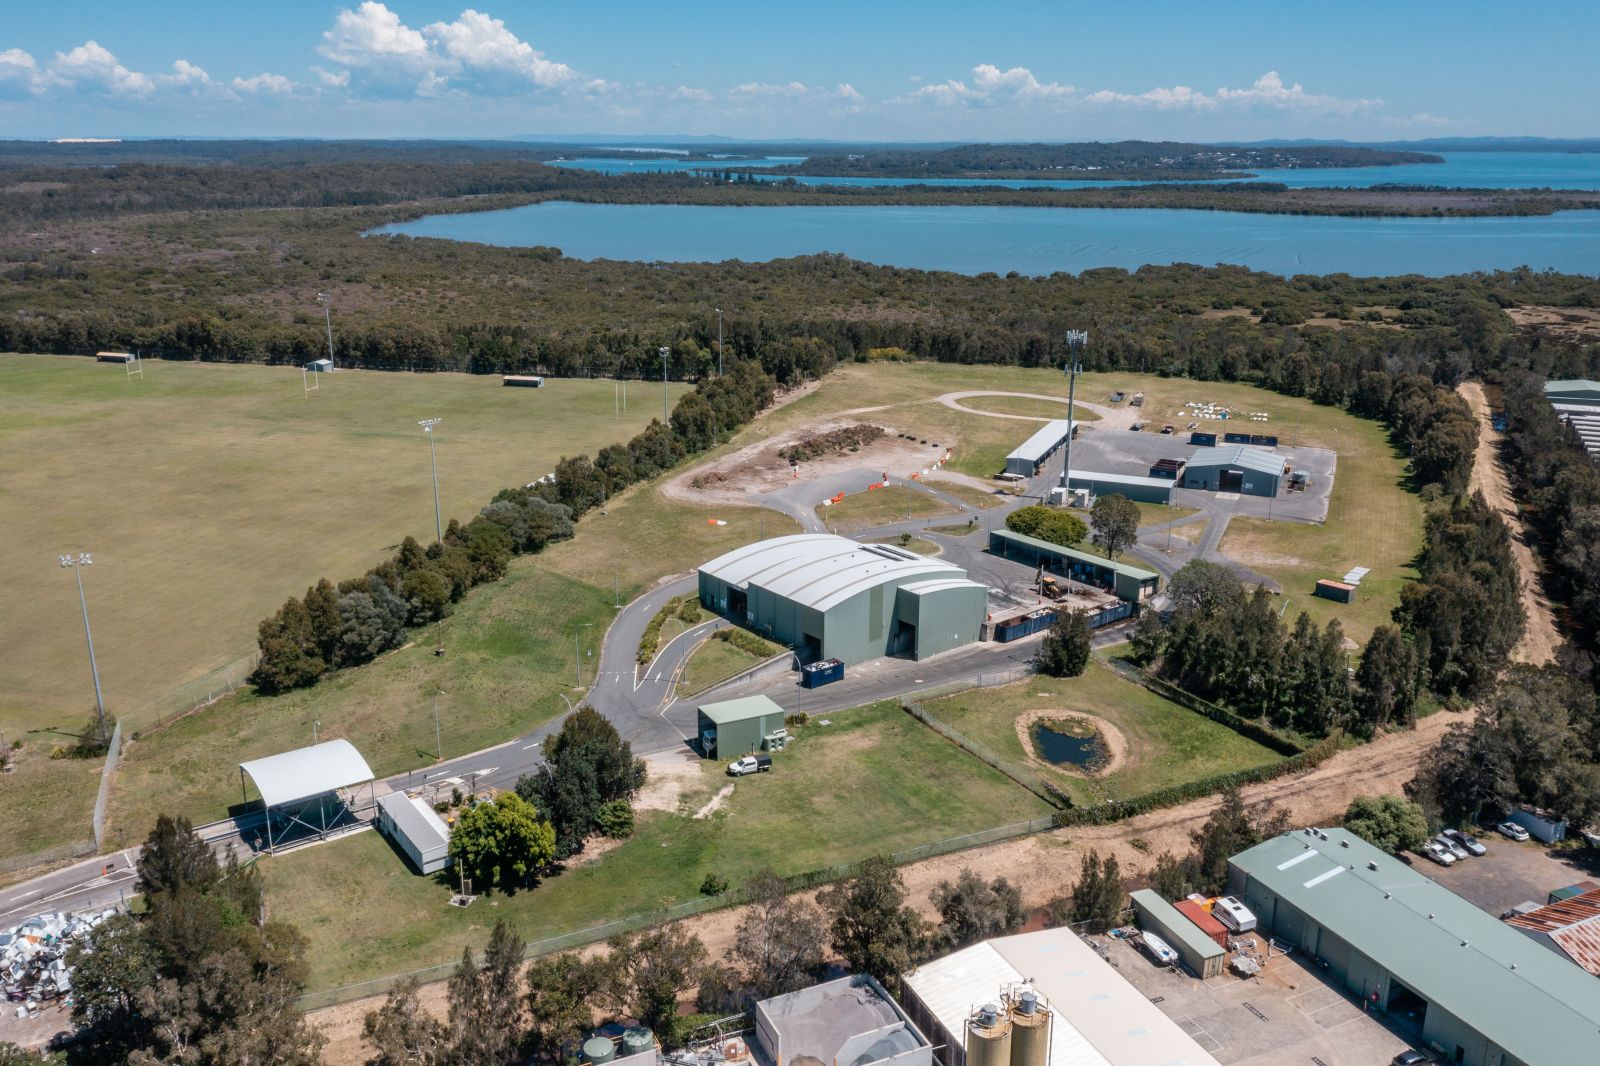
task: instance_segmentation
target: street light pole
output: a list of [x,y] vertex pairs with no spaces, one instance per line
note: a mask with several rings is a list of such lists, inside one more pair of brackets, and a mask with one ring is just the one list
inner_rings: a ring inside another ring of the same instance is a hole
[[1067,351],[1067,361],[1066,372],[1069,377],[1069,393],[1068,428],[1064,450],[1064,460],[1060,482],[1061,500],[1063,506],[1068,505],[1070,489],[1070,455],[1075,422],[1074,418],[1075,406],[1075,391],[1076,375],[1082,371],[1079,356],[1086,346],[1088,337],[1087,331],[1071,330],[1066,333],[1065,340]]
[[441,693],[440,689],[435,692],[433,699],[433,713],[435,725],[436,739],[436,760],[442,762],[442,742],[439,713],[438,704],[438,698]]
[[670,355],[670,347],[662,346],[658,350],[662,360],[663,388],[663,425],[669,424],[668,400],[668,370]]
[[723,354],[724,343],[723,342],[723,311],[719,308],[715,308],[718,324],[718,376],[721,377],[724,371]]
[[331,330],[331,300],[327,293],[317,293],[317,301],[324,306],[325,314],[325,320],[328,350],[328,357],[331,363],[334,356],[334,351]]
[[79,595],[89,659],[94,686],[101,741],[108,742],[109,735],[107,731],[104,705],[86,602],[86,597],[81,574],[82,568],[92,564],[92,553],[82,552],[75,557],[71,555],[58,556],[61,567],[73,570],[76,578]]
[[588,628],[593,626],[593,623],[581,623],[575,633],[574,639],[575,671],[575,688],[581,688],[581,666],[580,647],[579,645],[582,628]]
[[320,720],[313,720],[313,747],[318,743],[318,728],[320,724]]

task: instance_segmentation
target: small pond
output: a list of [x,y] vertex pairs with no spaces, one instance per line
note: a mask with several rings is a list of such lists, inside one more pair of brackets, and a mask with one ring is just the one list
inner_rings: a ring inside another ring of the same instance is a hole
[[1109,751],[1100,733],[1085,721],[1069,719],[1047,719],[1034,723],[1031,734],[1036,753],[1049,764],[1093,772],[1103,768],[1109,760]]

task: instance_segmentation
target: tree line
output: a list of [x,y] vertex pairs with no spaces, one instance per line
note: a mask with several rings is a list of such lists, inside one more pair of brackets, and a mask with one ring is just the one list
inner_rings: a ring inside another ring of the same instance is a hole
[[607,445],[594,456],[562,457],[550,479],[502,491],[465,525],[452,518],[441,540],[424,548],[410,536],[391,559],[362,575],[334,584],[325,578],[261,622],[258,628],[259,661],[250,679],[260,692],[275,693],[313,684],[328,672],[361,664],[404,644],[409,629],[438,622],[475,586],[502,579],[513,557],[541,552],[549,543],[573,537],[575,520],[624,488],[671,468],[684,457],[707,449],[771,403],[777,383],[754,363],[740,360],[722,377],[707,379],[677,402],[666,426],[658,418],[626,444]]

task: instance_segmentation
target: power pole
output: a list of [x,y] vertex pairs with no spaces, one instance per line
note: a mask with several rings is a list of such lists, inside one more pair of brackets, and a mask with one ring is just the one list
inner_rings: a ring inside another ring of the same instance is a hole
[[716,308],[718,324],[718,377],[722,376],[724,371],[723,354],[723,313],[720,308]]
[[1064,460],[1060,483],[1062,506],[1068,506],[1070,497],[1070,457],[1075,421],[1075,387],[1076,377],[1082,370],[1079,356],[1087,344],[1088,334],[1080,329],[1066,332],[1067,361],[1066,372],[1069,378],[1068,428],[1064,450]]
[[670,347],[663,346],[658,349],[662,360],[663,406],[663,425],[669,425],[668,396],[668,371],[670,355]]

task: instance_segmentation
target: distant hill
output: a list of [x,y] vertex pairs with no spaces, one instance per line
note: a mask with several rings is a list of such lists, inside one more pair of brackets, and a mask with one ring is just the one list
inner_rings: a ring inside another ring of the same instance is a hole
[[1336,145],[1391,150],[1409,150],[1429,152],[1531,152],[1591,153],[1600,151],[1600,138],[1490,137],[1454,137],[1450,138],[1433,138],[1409,141],[1365,142],[1290,140],[1267,140],[1244,143],[1244,147],[1291,147],[1303,145]]
[[1179,180],[1242,174],[1261,168],[1307,168],[1352,167],[1444,162],[1437,154],[1340,145],[1231,146],[1172,142],[1123,141],[1052,144],[972,144],[937,150],[893,147],[848,154],[818,154],[799,164],[778,168],[774,172],[824,176],[859,176],[909,178],[1055,178]]

